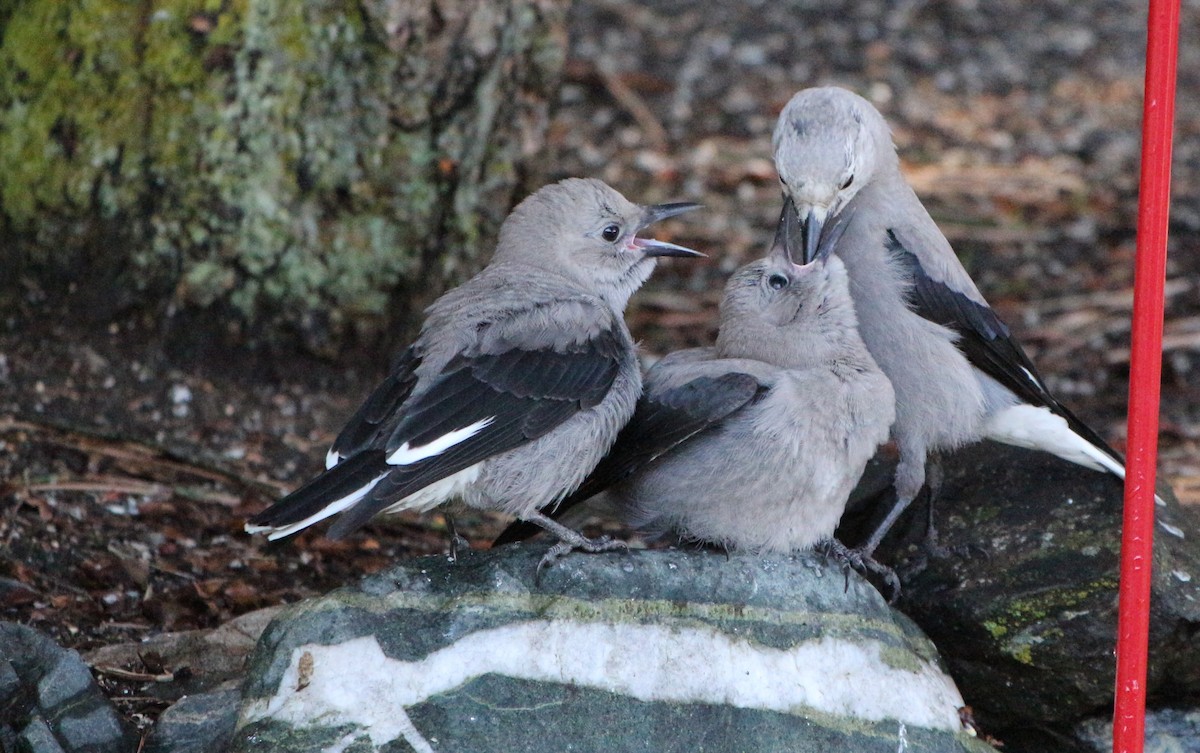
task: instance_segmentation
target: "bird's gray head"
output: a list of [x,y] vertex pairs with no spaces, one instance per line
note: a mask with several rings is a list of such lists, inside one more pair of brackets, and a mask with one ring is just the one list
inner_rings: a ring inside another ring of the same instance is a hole
[[719,356],[729,358],[750,358],[786,367],[803,367],[829,359],[832,348],[839,347],[845,333],[857,331],[844,265],[836,256],[821,253],[816,260],[804,265],[794,264],[787,255],[773,250],[769,255],[737,270],[727,284],[721,306],[721,322],[716,345]]
[[793,96],[780,115],[773,137],[774,158],[785,199],[791,200],[802,227],[798,258],[811,262],[819,239],[821,227],[831,215],[835,215],[881,170],[895,165],[897,158],[887,123],[879,112],[865,99],[847,90],[836,87],[820,87],[803,90]]
[[655,222],[698,207],[692,202],[643,206],[632,203],[611,187],[599,180],[571,178],[541,188],[518,205],[503,224],[494,260],[536,265],[569,276],[604,297],[618,310],[622,309],[630,296],[649,276],[659,256],[702,257],[702,253],[670,243],[637,237],[637,233]]

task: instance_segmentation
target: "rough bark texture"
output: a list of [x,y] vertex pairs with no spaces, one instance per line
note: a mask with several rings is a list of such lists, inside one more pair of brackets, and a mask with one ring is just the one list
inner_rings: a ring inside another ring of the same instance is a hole
[[[486,261],[499,222],[524,189],[524,169],[543,142],[548,110],[565,55],[565,0],[359,0],[142,0],[18,0],[0,9],[0,264],[49,294],[70,284],[95,317],[129,306],[206,320],[259,340],[299,338],[310,350],[330,353],[352,333],[367,336],[397,322]],[[7,275],[0,307],[12,303],[17,275]]]

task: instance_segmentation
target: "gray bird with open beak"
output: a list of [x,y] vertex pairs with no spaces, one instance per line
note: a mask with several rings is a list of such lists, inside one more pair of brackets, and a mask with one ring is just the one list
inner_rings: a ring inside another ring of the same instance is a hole
[[[555,515],[607,489],[606,501],[642,531],[757,552],[788,553],[830,539],[866,463],[886,439],[895,414],[892,387],[860,338],[843,262],[828,253],[836,244],[838,227],[832,227],[815,259],[804,265],[792,263],[785,239],[794,223],[782,222],[771,254],[740,269],[728,281],[721,307],[720,331],[715,346],[673,352],[648,371],[644,393],[633,417],[606,458]],[[496,543],[522,539],[536,531],[527,525],[513,525]]]
[[571,550],[603,551],[624,545],[607,539],[590,540],[539,512],[572,492],[605,454],[633,412],[642,384],[635,350],[622,314],[630,296],[650,275],[659,256],[697,257],[703,254],[669,243],[637,236],[650,224],[697,207],[693,204],[635,205],[599,180],[569,179],[542,188],[517,206],[501,227],[493,260],[477,275],[431,304],[418,339],[397,358],[390,374],[369,396],[331,446],[325,472],[249,520],[245,530],[275,539],[293,534],[328,517],[340,515],[327,535],[342,538],[378,514],[408,510],[427,511],[457,496],[470,507],[500,510],[543,527],[561,539],[548,560]]
[[774,135],[774,157],[785,199],[783,215],[796,224],[792,251],[810,259],[826,222],[853,211],[836,252],[846,266],[863,340],[894,386],[897,412],[893,435],[901,454],[895,476],[896,504],[861,549],[868,557],[926,482],[926,463],[932,454],[984,438],[1049,452],[1074,463],[1124,478],[1123,459],[1051,394],[1042,378],[1005,325],[987,303],[903,175],[887,123],[870,102],[844,89],[826,87],[802,90],[783,108]]

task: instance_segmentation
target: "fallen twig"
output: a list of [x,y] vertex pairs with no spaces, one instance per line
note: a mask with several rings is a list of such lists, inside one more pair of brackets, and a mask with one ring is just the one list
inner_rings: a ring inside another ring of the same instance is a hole
[[248,478],[230,470],[199,463],[193,460],[180,458],[171,450],[142,441],[110,436],[77,427],[0,417],[0,432],[24,431],[38,434],[45,441],[114,459],[159,467],[163,473],[171,472],[239,486],[273,497],[291,490],[288,485],[275,481]]
[[116,477],[102,477],[98,478],[72,481],[50,482],[29,484],[24,487],[24,491],[31,492],[66,491],[110,493],[152,497],[165,497],[171,495],[171,489],[164,485],[151,482],[142,482]]
[[167,699],[158,698],[151,696],[113,696],[108,699],[115,704],[148,704],[166,707],[170,706],[175,702]]
[[98,673],[124,680],[136,682],[152,682],[163,683],[172,682],[177,679],[177,672],[161,673],[156,674],[127,670],[117,667],[102,665],[92,665],[92,670]]
[[234,508],[240,505],[243,499],[239,496],[193,486],[174,486],[151,482],[143,482],[133,479],[107,476],[87,478],[76,480],[47,482],[28,484],[22,488],[25,493],[64,491],[120,494],[147,497],[155,499],[165,499],[174,495],[193,501],[218,504],[225,507]]

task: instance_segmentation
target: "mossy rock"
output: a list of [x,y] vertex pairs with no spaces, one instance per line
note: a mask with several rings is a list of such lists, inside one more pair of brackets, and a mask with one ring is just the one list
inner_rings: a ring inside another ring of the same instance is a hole
[[[950,556],[927,558],[917,548],[925,533],[927,510],[922,504],[901,519],[879,556],[909,572],[898,606],[921,626],[938,647],[981,726],[1016,751],[1044,749],[1016,742],[1020,735],[1034,740],[1029,730],[1046,731],[1038,746],[1067,737],[1083,718],[1112,712],[1123,496],[1122,481],[1111,475],[1085,469],[1044,453],[983,442],[944,458],[945,479],[933,509],[940,542]],[[1156,507],[1148,694],[1152,703],[1169,705],[1200,694],[1200,648],[1194,638],[1200,618],[1200,523],[1194,510],[1182,507],[1165,484],[1159,488],[1165,503]]]
[[270,750],[455,751],[580,751],[687,751],[820,753],[824,751],[963,753],[994,751],[964,725],[959,692],[942,670],[933,646],[867,583],[816,555],[776,558],[673,550],[567,556],[535,580],[535,571],[548,543],[525,543],[484,552],[407,560],[354,586],[289,606],[267,627],[249,663],[232,751]]

